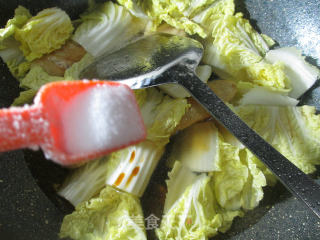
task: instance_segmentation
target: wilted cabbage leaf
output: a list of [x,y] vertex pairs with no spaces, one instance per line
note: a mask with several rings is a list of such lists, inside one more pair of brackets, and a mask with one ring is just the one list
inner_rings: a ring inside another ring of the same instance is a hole
[[152,1],[136,0],[118,0],[117,2],[129,10],[131,14],[139,18],[143,18],[147,19],[149,18],[146,13],[145,10],[148,9],[148,5],[150,6],[152,5]]
[[[220,142],[218,130],[212,122],[208,121],[194,124],[181,132],[173,139],[173,144],[170,153],[169,158],[169,162],[179,161],[185,166],[196,172],[204,172],[219,171],[221,166],[220,165],[220,153],[219,142]],[[173,164],[168,163],[173,167]]]
[[271,91],[263,87],[255,87],[251,89],[246,93],[242,97],[239,102],[240,105],[251,105],[253,104],[258,105],[279,106],[295,106],[298,104],[298,100],[295,99],[288,96],[287,93],[284,93]]
[[174,133],[176,126],[178,125],[188,106],[187,99],[174,99],[164,94],[160,91],[155,88],[150,88],[147,90],[148,96],[144,103],[141,107],[141,112],[145,123],[147,127],[147,139],[164,147],[169,141],[170,136]]
[[25,8],[21,6],[18,6],[15,10],[15,14],[13,18],[8,20],[6,26],[2,29],[0,29],[0,50],[7,48],[6,42],[5,40],[14,35],[17,30],[25,25],[28,20],[32,17],[29,11]]
[[263,191],[262,187],[266,186],[266,180],[264,174],[257,166],[252,158],[252,155],[247,155],[247,150],[238,148],[222,141],[220,143],[220,155],[221,153],[220,162],[221,170],[212,172],[214,189],[217,200],[220,205],[227,210],[252,209],[257,206],[260,201],[263,197]]
[[31,18],[20,28],[15,31],[15,38],[22,44],[19,48],[23,51],[24,55],[28,61],[31,61],[55,50],[60,48],[71,35],[73,28],[71,21],[68,15],[62,10],[58,8],[51,8],[40,11],[36,16]]
[[284,68],[283,64],[279,62],[271,64],[264,60],[264,57],[269,48],[272,43],[267,37],[258,33],[253,29],[248,20],[244,19],[241,13],[237,13],[236,15],[225,15],[212,21],[212,36],[205,41],[205,49],[203,61],[207,64],[211,65],[216,73],[223,78],[231,78],[238,83],[238,86],[244,90],[250,89],[254,86],[263,86],[274,91],[289,91],[291,86],[284,72]]
[[37,92],[38,91],[31,89],[27,89],[29,90],[22,91],[20,92],[18,97],[13,100],[12,106],[21,106],[25,104],[32,104],[34,98]]
[[283,107],[275,107],[249,105],[236,108],[236,113],[252,128],[267,141],[305,173],[311,173],[316,170],[315,165],[320,164],[320,115],[315,114],[315,108],[311,106],[291,107],[293,106]]
[[233,1],[227,0],[207,0],[199,1],[195,0],[189,1],[184,0],[176,1],[167,1],[155,0],[151,1],[127,0],[118,0],[118,2],[134,12],[142,12],[149,17],[152,22],[153,27],[150,28],[154,30],[163,22],[165,22],[175,28],[184,30],[186,32],[191,35],[196,34],[203,38],[207,37],[208,33],[205,28],[198,23],[200,19],[206,19],[213,14],[217,13],[222,14],[226,13],[227,14],[234,11],[234,6]]
[[112,2],[109,1],[101,5],[99,3],[93,10],[86,13],[81,16],[82,22],[73,35],[72,39],[81,45],[92,55],[96,57],[105,53],[117,50],[125,45],[143,31],[147,23],[147,20],[138,18],[130,14],[130,13],[127,9]]
[[99,196],[77,205],[76,210],[71,214],[64,217],[60,232],[60,237],[70,237],[76,240],[103,240],[107,239],[120,240],[126,239],[139,240],[146,240],[146,237],[144,225],[144,218],[139,199],[127,193],[118,191],[108,185],[100,192]]
[[20,87],[26,90],[23,91],[19,93],[21,94],[14,100],[13,105],[22,105],[32,103],[33,99],[40,87],[50,82],[59,81],[64,80],[64,78],[56,76],[52,76],[43,70],[40,66],[34,65],[24,77],[20,79]]
[[28,70],[29,70],[30,64],[26,61],[24,56],[22,52],[19,48],[20,44],[14,37],[15,32],[20,28],[31,18],[31,14],[25,7],[20,6],[15,10],[15,14],[13,18],[8,20],[7,24],[4,28],[0,29],[0,56],[7,65],[10,71],[14,77],[18,78],[23,77]]
[[75,206],[82,202],[87,201],[91,198],[95,196],[105,187],[105,183],[106,179],[118,165],[121,159],[117,157],[116,152],[111,160],[111,158],[107,156],[91,161],[76,169],[71,172],[68,176],[59,190],[58,194],[66,199]]
[[298,98],[312,86],[320,76],[320,70],[316,67],[306,62],[305,57],[302,56],[302,52],[294,47],[284,47],[273,50],[270,50],[266,55],[265,59],[271,63],[275,63],[279,61],[283,63],[285,67],[284,71],[290,80],[292,87],[292,91],[288,94],[294,98]]
[[[160,226],[156,231],[157,235],[160,240],[168,239],[192,239],[196,240],[201,239],[205,240],[215,235],[220,231],[224,232],[229,228],[234,217],[238,216],[242,216],[242,211],[229,211],[221,207],[216,200],[216,197],[212,187],[212,178],[203,173],[197,176],[177,161],[169,175],[167,196],[171,196],[165,201],[170,201],[170,204],[166,203],[166,210]],[[177,188],[175,181],[183,178],[184,177],[188,186],[182,182],[182,193],[180,188]]]
[[43,70],[44,69],[39,66],[36,65],[32,66],[30,70],[25,77],[20,80],[20,86],[23,88],[31,89],[35,90],[39,90],[40,87],[50,82],[59,81],[64,80],[64,78],[56,76],[51,76]]
[[[218,215],[214,207],[214,197],[210,183],[210,177],[203,174],[193,178],[193,182],[180,194],[180,192],[171,192],[167,194],[178,194],[177,199],[167,211],[162,220],[160,227],[156,232],[160,240],[167,239],[207,239],[207,237],[215,235],[221,225],[222,217]],[[187,179],[191,176],[193,176],[191,170],[190,173],[186,173],[184,177]],[[173,182],[176,180],[171,178],[169,181]],[[175,191],[178,189],[169,189],[169,191]],[[175,168],[179,166],[175,166],[172,171],[177,171]]]

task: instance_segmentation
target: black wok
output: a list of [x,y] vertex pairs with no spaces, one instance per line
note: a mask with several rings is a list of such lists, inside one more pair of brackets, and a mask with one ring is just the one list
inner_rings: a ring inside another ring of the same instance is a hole
[[[15,151],[6,153],[0,153],[0,239],[13,240],[27,239],[38,240],[49,240],[58,239],[59,228],[64,214],[71,212],[72,208],[69,204],[55,194],[55,186],[60,183],[68,171],[50,162],[44,160],[41,152],[21,151]],[[251,23],[260,31],[270,36],[277,41],[280,46],[296,46],[302,49],[309,62],[320,66],[320,0],[235,0],[238,10],[244,13],[246,17],[251,19]],[[271,240],[278,239],[287,240],[296,239],[303,240],[308,239],[313,240],[320,239],[320,222],[305,206],[292,196],[280,183],[274,187],[265,189],[265,198],[256,209],[247,213],[245,217],[234,221],[232,228],[226,234],[222,234],[212,239],[254,239]],[[76,17],[87,8],[87,0],[70,0],[66,1],[42,0],[0,0],[0,27],[4,26],[7,20],[13,16],[14,9],[20,4],[28,8],[33,14],[47,7],[57,6],[67,11],[72,18]],[[11,76],[6,67],[1,60],[0,65],[0,107],[7,107],[18,94],[19,89],[17,81]],[[163,178],[166,173],[163,169],[157,169],[142,201],[146,216],[156,209],[152,209],[154,197],[153,185],[159,182],[163,184]],[[315,105],[320,111],[320,85],[318,81],[311,91],[302,97],[301,102]],[[314,177],[319,177],[320,168]],[[153,239],[152,232],[148,238]]]

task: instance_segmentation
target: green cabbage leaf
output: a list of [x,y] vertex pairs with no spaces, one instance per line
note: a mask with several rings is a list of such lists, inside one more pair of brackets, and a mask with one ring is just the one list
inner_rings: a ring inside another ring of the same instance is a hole
[[144,218],[139,199],[127,193],[121,192],[107,185],[100,193],[99,196],[77,205],[76,210],[71,214],[65,216],[62,223],[60,233],[60,237],[70,237],[76,240],[103,240],[107,239],[120,240],[126,239],[139,240],[147,240],[144,225]]
[[19,47],[20,43],[14,38],[15,32],[20,28],[32,17],[30,13],[26,8],[20,6],[15,9],[15,14],[13,18],[8,20],[7,24],[4,28],[0,29],[0,56],[7,65],[10,71],[14,77],[19,78],[24,76],[30,67],[30,63],[27,62],[23,54]]
[[240,91],[245,92],[255,86],[261,86],[273,91],[283,92],[287,92],[291,90],[291,84],[284,71],[284,64],[280,62],[270,63],[264,59],[265,54],[269,51],[269,46],[273,44],[272,40],[258,33],[253,29],[248,20],[244,19],[241,13],[233,15],[228,15],[215,19],[212,23],[212,36],[205,41],[204,63],[211,65],[216,73],[222,78],[227,79],[231,79],[237,82]]
[[[211,177],[203,173],[199,175],[194,173],[189,169],[178,162],[177,161],[169,174],[169,180],[167,181],[168,191],[165,206],[165,214],[162,219],[160,227],[155,231],[160,240],[168,239],[191,239],[196,240],[201,239],[205,240],[217,234],[219,231],[224,232],[230,227],[233,219],[237,216],[242,216],[243,212],[239,210],[234,211],[225,209],[220,206],[216,199]],[[177,183],[181,183],[181,188]],[[184,178],[186,182],[182,182]]]
[[152,22],[149,28],[154,31],[156,30],[158,26],[164,22],[175,28],[183,30],[190,35],[196,34],[205,39],[208,35],[206,27],[199,23],[201,20],[208,19],[210,15],[219,14],[217,15],[226,14],[233,14],[234,10],[234,4],[232,0],[204,0],[200,1],[194,0],[190,1],[184,0],[165,1],[161,0],[146,1],[132,0],[118,0],[118,2],[132,11],[135,12],[143,13],[143,15],[147,15]]
[[219,146],[220,144],[219,133],[213,122],[208,121],[206,122],[196,123],[177,134],[173,140],[173,144],[171,148],[170,154],[168,158],[169,164],[167,165],[172,166],[176,160],[181,162],[185,166],[196,172],[204,172],[219,171],[221,167],[220,164],[220,150]]
[[271,50],[266,54],[265,58],[268,62],[272,63],[281,62],[284,64],[284,69],[285,73],[290,80],[292,86],[292,90],[288,95],[294,98],[298,98],[312,86],[320,76],[320,71],[318,67],[313,66],[306,61],[304,56],[302,56],[302,52],[294,47],[284,47],[272,50]]
[[18,29],[23,27],[32,16],[31,15],[29,11],[25,8],[21,6],[19,6],[19,7],[15,9],[15,14],[13,18],[8,20],[6,25],[4,28],[0,29],[0,50],[7,48],[6,42],[6,38],[7,39],[13,36]]
[[37,65],[33,65],[30,70],[25,77],[20,80],[20,87],[28,89],[39,90],[41,86],[42,86],[50,82],[52,82],[64,80],[64,78],[62,77],[56,76],[52,76],[43,70],[43,68]]
[[239,102],[240,105],[258,105],[279,106],[295,106],[297,105],[299,101],[294,98],[289,97],[287,93],[275,92],[270,90],[263,87],[255,87],[251,89],[248,92],[243,95]]
[[114,51],[126,45],[144,31],[147,21],[147,20],[138,18],[134,16],[125,8],[115,3],[109,1],[101,5],[99,3],[94,9],[82,15],[81,20],[82,22],[73,35],[72,39],[84,47],[92,56],[96,57],[106,53]]
[[315,165],[320,165],[320,115],[317,115],[314,107],[310,106],[293,107],[289,106],[285,107],[271,106],[246,105],[235,108],[236,113],[252,128],[261,136],[299,168],[307,174],[314,172],[316,170]]
[[55,50],[60,48],[71,35],[73,31],[73,26],[69,17],[64,11],[58,8],[51,8],[40,11],[36,16],[31,18],[20,28],[15,31],[15,39],[21,43],[20,49],[22,50],[25,57],[29,61],[39,58],[43,55],[51,52]]
[[238,210],[242,209],[249,210],[257,206],[260,201],[263,197],[263,187],[266,186],[266,179],[262,171],[258,168],[253,155],[247,154],[247,149],[240,149],[230,144],[220,141],[220,155],[221,153],[220,162],[221,170],[219,171],[212,172],[214,190],[218,202],[225,210]]
[[[188,106],[186,99],[174,99],[164,94],[155,88],[148,88],[145,102],[141,105],[141,113],[147,128],[147,138],[144,142],[128,148],[129,152],[124,154],[121,162],[111,176],[107,179],[106,183],[117,187],[124,191],[128,192],[137,196],[141,197],[145,190],[152,174],[165,149],[166,144],[168,143],[171,136],[175,131],[176,126],[178,125]],[[121,182],[117,181],[121,178]],[[135,172],[134,176],[131,174]]]
[[32,104],[33,102],[33,100],[37,92],[37,91],[33,89],[29,89],[20,92],[18,97],[13,100],[12,106],[23,106],[25,104]]

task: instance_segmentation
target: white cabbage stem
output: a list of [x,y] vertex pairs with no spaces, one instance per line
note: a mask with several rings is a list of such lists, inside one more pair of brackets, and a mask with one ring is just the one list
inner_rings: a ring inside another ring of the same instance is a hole
[[128,154],[115,170],[113,174],[106,180],[106,184],[110,185],[137,196],[140,197],[142,196],[153,172],[164,151],[164,147],[160,147],[156,144],[150,141],[145,141],[139,144],[128,148]]

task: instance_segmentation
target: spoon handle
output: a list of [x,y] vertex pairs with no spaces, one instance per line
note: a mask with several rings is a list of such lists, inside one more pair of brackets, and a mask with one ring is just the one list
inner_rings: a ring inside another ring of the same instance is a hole
[[176,75],[178,73],[171,73],[170,76],[178,76],[177,79],[178,83],[187,89],[191,94],[210,114],[224,126],[269,168],[288,189],[297,197],[301,200],[320,218],[320,186],[305,174],[268,143],[253,130],[244,123],[215,93],[192,72],[186,68],[183,71],[179,70],[180,73],[183,72],[183,77]]

